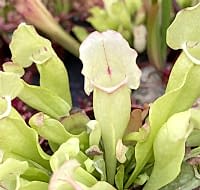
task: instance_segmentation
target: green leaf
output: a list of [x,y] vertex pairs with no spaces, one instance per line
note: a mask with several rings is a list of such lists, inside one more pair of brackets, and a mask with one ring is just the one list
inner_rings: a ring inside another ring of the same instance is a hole
[[[86,131],[87,130],[80,131],[80,133],[78,134],[74,134],[70,133],[71,131],[67,129],[67,131],[61,122],[55,119],[51,118],[47,115],[43,114],[45,113],[40,112],[32,116],[30,120],[29,121],[30,126],[36,130],[40,136],[44,137],[46,139],[50,142],[50,146],[52,145],[54,146],[55,145],[59,146],[60,145],[67,140],[72,137],[75,137],[79,139],[80,143],[81,149],[84,150],[88,147],[88,135]],[[79,124],[79,119],[81,118],[77,117],[78,121],[76,123],[76,117],[73,117],[73,119],[71,118],[73,120],[65,120],[65,122],[66,126],[68,122],[66,121],[69,121],[69,126],[68,126],[70,129],[72,122],[74,125]],[[55,147],[52,149],[55,150]],[[81,126],[80,126],[81,128],[83,127]]]
[[11,110],[11,100],[15,98],[22,90],[23,88],[23,84],[19,76],[16,74],[8,72],[4,72],[0,71],[0,108],[0,119],[7,117],[10,114]]
[[90,173],[91,173],[95,170],[94,165],[94,161],[89,158],[87,158],[87,161],[86,159],[84,163],[86,170]]
[[94,26],[94,28],[101,32],[102,32],[108,29],[112,29],[116,30],[118,25],[119,24],[114,22],[112,18],[110,18],[108,14],[105,10],[98,7],[93,7],[88,11],[90,12],[92,16],[91,16],[86,20],[93,25],[91,26]]
[[45,88],[32,85],[28,85],[28,84],[24,82],[24,87],[21,91],[18,96],[19,98],[30,106],[39,111],[41,111],[53,117],[54,118],[60,118],[69,114],[69,111],[71,108],[69,104],[54,93],[51,91]]
[[19,176],[24,173],[27,169],[28,167],[28,163],[25,161],[20,161],[10,158],[6,160],[6,161],[1,164],[0,165],[0,188],[5,189],[13,190],[17,189],[17,188],[19,181]]
[[133,1],[129,0],[125,0],[125,4],[130,15],[132,15],[138,10],[142,7],[142,2],[143,4],[142,0],[137,0]]
[[50,163],[51,167],[54,172],[58,169],[63,165],[65,161],[67,161],[76,157],[80,150],[79,145],[79,140],[76,138],[70,138],[69,140],[62,144],[56,152],[52,155],[50,159]]
[[1,120],[0,123],[0,149],[1,149],[5,152],[11,153],[20,156],[26,160],[30,160],[47,169],[50,169],[49,163],[48,161],[49,157],[47,154],[43,152],[38,142],[38,135],[34,129],[32,129],[28,126],[26,124],[19,114],[13,109],[12,108],[11,114],[7,117]]
[[86,188],[83,190],[101,190],[99,189],[108,190],[117,190],[115,188],[108,183],[104,181],[100,181],[95,184],[95,185],[90,188]]
[[[40,86],[47,88],[52,91],[66,101],[71,105],[71,97],[69,87],[68,75],[64,65],[60,59],[59,59],[51,46],[50,41],[38,35],[36,31],[33,26],[27,25],[23,23],[18,26],[14,33],[10,46],[12,57],[13,62],[18,64],[24,67],[28,67],[33,63],[31,62],[35,62],[40,74]],[[56,72],[54,71],[56,67]]]
[[115,3],[119,1],[117,0],[112,0],[106,1],[108,0],[103,0],[104,5],[106,10],[109,12],[111,12],[111,10],[113,3]]
[[186,144],[187,146],[192,147],[200,146],[200,139],[199,141],[200,137],[200,130],[198,129],[194,129],[188,138]]
[[163,62],[162,58],[163,58],[161,46],[160,26],[159,24],[160,22],[159,7],[159,3],[152,5],[149,11],[148,10],[147,23],[147,34],[148,32],[147,39],[147,51],[149,59],[152,64],[156,66],[157,69],[161,70],[163,67],[164,62]]
[[81,112],[77,112],[77,113],[70,114],[69,116],[62,118],[61,122],[64,126],[66,130],[72,134],[77,135],[78,135],[83,132],[86,131],[87,127],[87,123],[91,120],[89,118],[85,113]]
[[154,141],[153,147],[155,163],[150,178],[144,188],[144,190],[150,190],[159,189],[172,181],[177,177],[180,172],[182,162],[184,157],[185,151],[185,143],[187,138],[193,129],[193,128],[190,124],[191,110],[182,112],[175,114],[168,119],[167,123],[164,124],[159,131]]
[[[171,116],[176,113],[184,111],[190,108],[198,97],[200,96],[200,80],[199,76],[200,68],[196,65],[195,65],[188,59],[184,53],[182,53],[179,58],[176,62],[171,74],[168,85],[166,93],[161,97],[156,100],[151,106],[149,115],[150,127],[151,131],[146,141],[137,143],[135,151],[136,157],[136,161],[137,163],[134,172],[129,179],[126,185],[126,187],[131,185],[152,155],[152,148],[153,142],[158,131],[161,127],[168,119]],[[182,76],[179,78],[176,76]]]
[[149,177],[146,172],[141,174],[140,174],[135,181],[135,184],[140,185],[144,185],[149,179]]
[[171,20],[172,6],[172,2],[171,0],[167,1],[163,0],[160,3],[161,9],[160,7],[161,11],[161,21],[160,32],[161,37],[160,42],[162,58],[163,61],[166,62],[167,54],[167,47],[166,38],[167,28],[169,27]]
[[166,187],[161,188],[161,190],[179,190],[177,189],[185,190],[189,190],[197,188],[200,186],[200,180],[196,178],[194,174],[194,170],[193,167],[185,162],[184,161],[181,168],[181,172],[177,178],[172,182],[165,186]]
[[28,163],[25,161],[20,161],[10,158],[9,157],[6,161],[1,164],[0,165],[0,180],[5,179],[3,178],[7,177],[12,174],[13,175],[19,176],[20,175],[24,173],[28,168]]
[[200,129],[200,109],[195,109],[195,108],[191,110],[192,114],[191,117],[191,121],[195,129]]
[[97,179],[92,175],[84,169],[82,167],[78,167],[74,172],[73,176],[72,174],[72,178],[73,178],[77,181],[89,187],[90,187],[95,184],[97,183]]
[[115,176],[115,180],[116,186],[118,190],[123,190],[123,186],[124,174],[124,165],[120,165],[117,169],[117,172]]
[[194,64],[190,61],[189,61],[184,53],[181,53],[181,54],[178,58],[175,65],[174,65],[170,75],[169,79],[165,92],[165,94],[170,92],[183,86],[185,82],[187,79],[189,73],[193,70]]
[[51,141],[48,141],[48,143],[50,147],[50,149],[54,152],[56,152],[58,149],[60,145]]
[[90,10],[91,16],[86,20],[92,24],[95,29],[101,32],[111,29],[120,32],[123,36],[125,38],[132,44],[132,29],[133,25],[131,20],[134,12],[141,6],[141,2],[137,0],[133,2],[129,0],[124,2],[124,1],[115,0],[109,1],[111,0],[107,1],[104,1],[104,4],[105,8],[93,7]]
[[94,167],[98,173],[99,173],[101,177],[101,181],[106,181],[107,178],[106,173],[106,168],[104,159],[103,155],[97,155],[96,157],[95,155],[93,162],[94,160]]
[[27,182],[20,187],[19,190],[48,190],[48,183],[43,182],[39,181],[30,181],[32,182]]
[[[96,120],[100,123],[99,124],[101,131],[103,142],[104,148],[107,173],[108,180],[110,180],[109,183],[113,183],[116,170],[116,149],[117,141],[122,138],[127,125],[128,125],[131,110],[130,93],[129,89],[125,86],[123,86],[115,92],[110,94],[108,94],[98,89],[94,89],[93,100],[94,112]],[[105,107],[107,108],[105,111]]]
[[71,136],[78,138],[80,141],[80,146],[81,150],[86,150],[88,148],[89,140],[87,130],[87,126],[88,121],[90,121],[89,117],[84,113],[82,112],[76,112],[78,113],[74,113],[66,117],[64,117],[61,119],[61,123],[62,123],[66,130],[67,131],[73,135]]
[[54,53],[52,58],[48,60],[43,64],[36,64],[38,70],[40,74],[40,86],[43,87],[44,87],[50,90],[56,94],[64,100],[71,106],[72,104],[71,100],[71,96],[69,86],[68,74],[62,61],[58,58],[56,54]]
[[142,125],[144,126],[140,127],[138,132],[133,132],[129,133],[125,136],[123,140],[126,141],[131,141],[144,142],[147,138],[150,132],[150,129],[148,125]]
[[[13,35],[12,40],[10,44],[10,48],[12,55],[12,60],[13,62],[18,64],[25,68],[31,65],[34,60],[34,62],[43,63],[45,62],[53,56],[53,54],[50,41],[38,35],[36,31],[33,26],[27,25],[23,23],[18,26],[18,28],[14,31]],[[46,51],[42,51],[41,55],[37,54],[43,49],[44,50]],[[34,53],[35,55],[37,57],[34,57]]]
[[200,132],[200,112],[199,108],[197,109],[194,108],[190,111],[192,112],[191,119],[191,124],[193,125],[194,129],[188,138],[186,143],[187,145],[188,146],[193,147],[200,146],[200,140],[199,142]]
[[198,43],[200,39],[199,32],[200,34],[200,29],[199,20],[193,18],[198,18],[200,13],[200,4],[198,4],[198,5],[181,10],[176,16],[174,20],[170,26],[167,31],[167,43],[171,48],[176,49],[182,49],[184,43],[191,42],[195,43],[196,42]]
[[194,158],[199,156],[200,154],[200,147],[196,147],[196,148],[191,149],[191,151],[187,153],[186,154],[184,159],[185,161],[191,159],[189,158]]
[[176,0],[176,2],[178,5],[179,7],[180,5],[180,8],[188,7],[192,5],[193,3],[197,3],[199,1],[195,1],[181,0]]
[[110,14],[111,18],[113,18],[114,19],[116,23],[120,23],[120,24],[122,27],[131,31],[132,29],[131,16],[127,10],[127,9],[124,2],[120,1],[113,3],[111,7],[111,10],[112,14]]
[[84,27],[76,25],[76,27],[75,25],[72,29],[73,33],[75,33],[75,35],[81,43],[86,37],[87,37],[89,33],[88,32]]
[[23,178],[30,181],[40,181],[48,183],[48,182],[50,178],[50,174],[49,170],[48,172],[41,168],[37,168],[36,166],[34,167],[29,165],[28,169],[20,176]]
[[21,175],[22,178],[29,181],[37,181],[37,180],[41,181],[48,182],[50,177],[51,172],[47,169],[43,167],[39,164],[32,160],[28,159],[25,158],[25,157],[17,155],[17,154],[9,152],[4,152],[3,156],[3,160],[1,161],[6,161],[6,160],[11,158],[22,162],[26,161],[28,163],[28,167],[25,172]]
[[49,141],[59,144],[61,144],[73,136],[68,132],[67,132],[62,124],[57,120],[53,119],[46,115],[41,112],[32,116],[29,121],[30,126],[37,131],[38,134],[43,137]]
[[[170,47],[174,49],[183,49],[183,50],[189,59],[196,64],[200,64],[200,58],[199,54],[200,48],[199,41],[200,39],[199,34],[200,30],[199,23],[198,19],[193,19],[198,17],[200,13],[200,4],[197,4],[196,6],[188,8],[182,10],[177,14],[175,19],[171,25],[168,29],[167,34],[167,42]],[[187,27],[185,27],[185,24],[187,24]],[[179,35],[176,34],[181,34]]]
[[96,184],[97,182],[97,181],[92,175],[87,172],[82,168],[81,168],[79,163],[75,160],[68,160],[70,161],[66,161],[59,169],[54,172],[50,181],[49,186],[49,190],[59,190],[70,189],[68,190],[75,189],[82,189],[81,186],[82,183],[84,186],[88,186],[90,187]]
[[91,146],[96,145],[98,146],[100,142],[101,138],[101,129],[98,122],[96,120],[92,120],[87,123],[88,129],[90,134],[89,135],[89,145]]
[[12,98],[12,99],[16,97],[20,92],[23,88],[23,84],[19,76],[16,74],[8,72],[4,72],[0,71],[0,97],[3,97],[8,96]]

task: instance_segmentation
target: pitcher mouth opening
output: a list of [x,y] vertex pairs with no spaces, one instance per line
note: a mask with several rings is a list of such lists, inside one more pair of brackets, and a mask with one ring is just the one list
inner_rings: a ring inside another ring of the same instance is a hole
[[91,84],[95,87],[109,94],[113,93],[114,92],[122,86],[127,84],[128,82],[128,77],[126,76],[124,80],[123,80],[118,84],[114,86],[110,87],[104,87],[95,83],[96,82],[91,81]]
[[200,65],[200,60],[191,55],[191,54],[188,50],[187,46],[187,42],[185,42],[182,44],[182,48],[187,57],[195,64]]

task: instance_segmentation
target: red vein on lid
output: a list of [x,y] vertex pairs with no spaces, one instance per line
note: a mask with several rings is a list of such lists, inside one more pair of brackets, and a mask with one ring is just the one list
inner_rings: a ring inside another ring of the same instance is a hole
[[104,44],[104,41],[102,41],[104,52],[106,62],[107,66],[107,72],[110,77],[111,80],[112,71],[108,63],[107,57]]

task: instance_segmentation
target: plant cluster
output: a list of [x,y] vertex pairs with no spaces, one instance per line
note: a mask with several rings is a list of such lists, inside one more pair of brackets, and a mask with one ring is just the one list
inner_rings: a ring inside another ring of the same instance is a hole
[[[137,89],[140,82],[141,71],[136,64],[137,53],[119,33],[111,30],[102,33],[96,32],[91,33],[80,46],[80,58],[83,64],[82,74],[85,78],[84,90],[88,95],[93,92],[93,108],[95,118],[91,119],[83,112],[71,113],[72,105],[67,72],[62,62],[58,57],[51,46],[50,41],[38,35],[33,26],[21,23],[13,34],[10,48],[12,55],[12,62],[3,63],[3,71],[0,71],[0,188],[12,190],[30,190],[34,189],[41,190],[96,190],[100,189],[109,190],[119,189],[120,190],[141,187],[145,190],[170,189],[180,188],[184,190],[196,188],[200,185],[198,169],[199,161],[196,159],[200,153],[199,131],[200,127],[200,110],[198,105],[194,108],[194,104],[200,95],[199,38],[200,27],[194,18],[198,18],[200,14],[200,4],[194,7],[186,9],[177,14],[176,18],[167,30],[167,43],[171,48],[183,50],[174,66],[164,95],[150,105],[148,117],[145,110],[133,110],[130,118],[131,108],[130,89]],[[12,107],[11,101],[16,97],[38,111],[26,123],[20,114]],[[35,63],[40,75],[39,86],[28,84],[21,78],[24,74],[24,69]],[[48,141],[51,153],[42,150],[40,143],[44,139]],[[136,122],[134,118],[135,113],[140,116],[140,121]],[[184,151],[187,145],[188,152]]]

